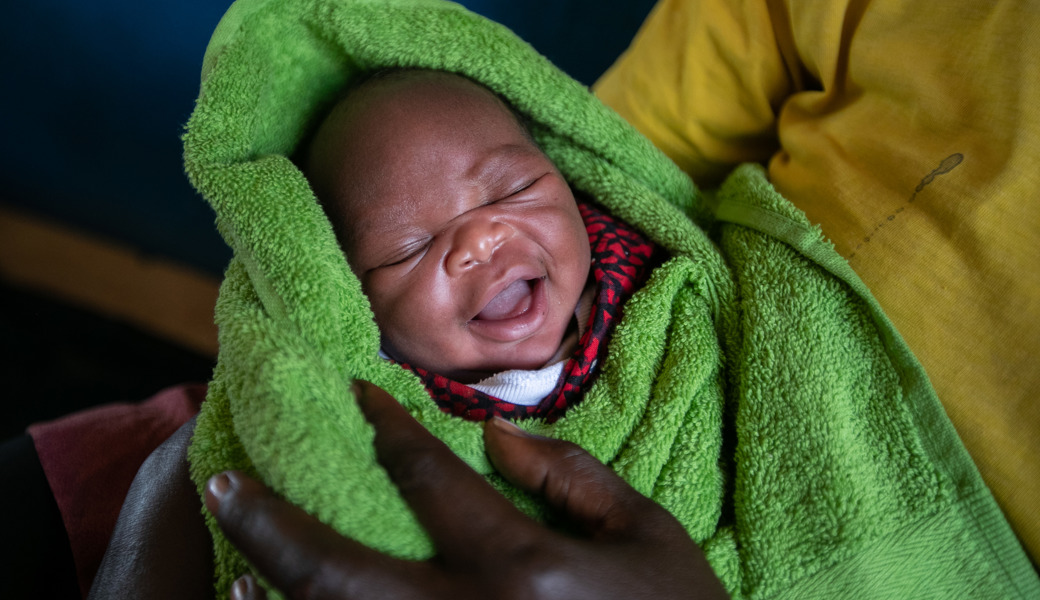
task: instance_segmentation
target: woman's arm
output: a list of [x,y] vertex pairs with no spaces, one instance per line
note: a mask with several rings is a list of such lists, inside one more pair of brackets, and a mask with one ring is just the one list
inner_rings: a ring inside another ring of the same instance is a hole
[[202,502],[189,475],[186,453],[196,424],[193,417],[153,452],[140,468],[124,501],[117,524],[89,595],[90,599],[127,598],[213,598],[212,542],[201,512]]

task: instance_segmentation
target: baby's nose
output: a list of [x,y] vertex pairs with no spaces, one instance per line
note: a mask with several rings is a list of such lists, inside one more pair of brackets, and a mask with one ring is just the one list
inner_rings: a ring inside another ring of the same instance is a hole
[[477,219],[468,220],[456,229],[453,241],[453,246],[447,258],[446,268],[449,274],[453,276],[464,272],[474,266],[488,262],[497,248],[512,236],[514,231],[512,227],[507,224],[487,219]]

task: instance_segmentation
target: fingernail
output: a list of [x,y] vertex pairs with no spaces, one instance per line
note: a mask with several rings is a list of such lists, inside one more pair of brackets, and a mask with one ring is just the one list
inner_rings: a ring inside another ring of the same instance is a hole
[[531,437],[531,434],[522,429],[514,423],[496,415],[492,417],[489,424],[503,433],[516,436],[525,437]]
[[218,507],[232,487],[233,483],[228,473],[224,472],[213,476],[208,480],[206,490],[204,501],[208,510],[215,514]]
[[253,591],[254,591],[255,581],[250,575],[244,575],[233,582],[230,592],[230,596],[232,600],[248,600],[254,596]]
[[226,473],[220,473],[210,478],[208,482],[208,488],[212,495],[219,500],[221,500],[231,488],[231,483],[229,475]]

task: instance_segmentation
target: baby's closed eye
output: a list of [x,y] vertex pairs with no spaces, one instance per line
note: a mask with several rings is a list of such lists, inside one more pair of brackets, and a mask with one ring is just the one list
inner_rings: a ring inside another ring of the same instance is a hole
[[526,200],[525,193],[529,191],[536,186],[536,184],[544,178],[546,174],[540,174],[532,176],[528,176],[500,186],[500,192],[491,195],[484,205],[508,201],[521,201]]
[[401,250],[392,254],[389,258],[375,268],[384,268],[402,265],[420,257],[429,248],[432,243],[432,238],[426,238],[413,241],[403,246]]

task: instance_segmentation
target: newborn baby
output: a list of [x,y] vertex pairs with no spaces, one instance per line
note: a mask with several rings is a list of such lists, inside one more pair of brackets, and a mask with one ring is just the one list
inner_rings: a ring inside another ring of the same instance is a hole
[[389,357],[469,384],[506,370],[537,370],[568,358],[578,341],[576,312],[580,299],[589,297],[590,247],[581,213],[566,180],[536,144],[518,116],[491,91],[460,76],[437,71],[404,70],[373,77],[351,90],[333,109],[317,131],[304,160],[304,170],[332,222],[349,263],[369,299],[382,335],[382,349]]

